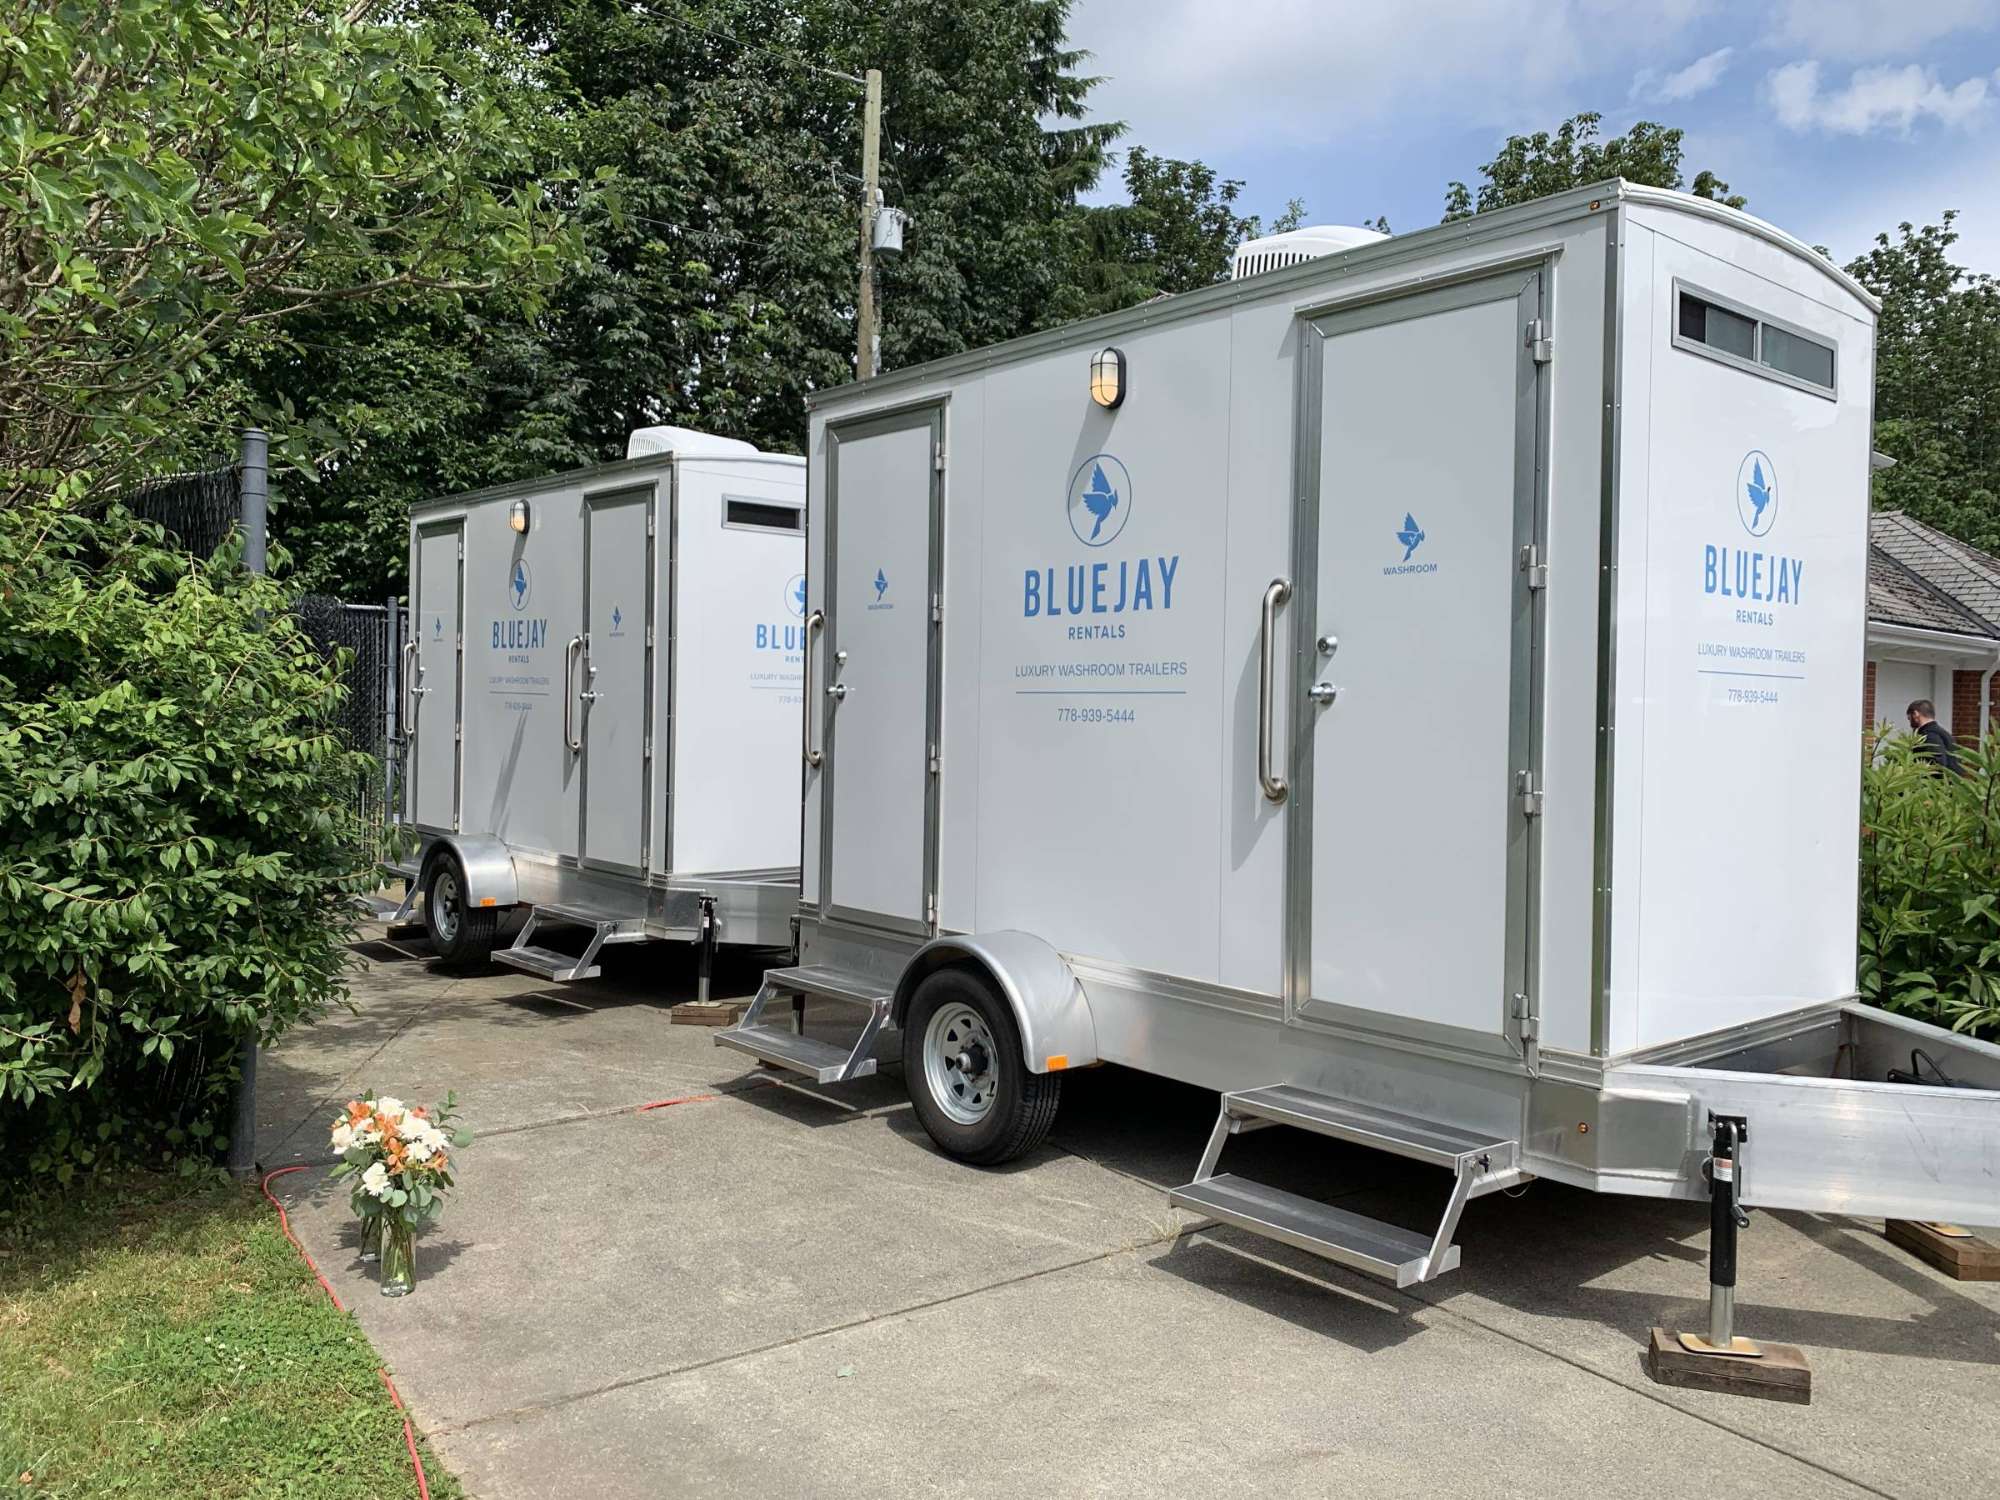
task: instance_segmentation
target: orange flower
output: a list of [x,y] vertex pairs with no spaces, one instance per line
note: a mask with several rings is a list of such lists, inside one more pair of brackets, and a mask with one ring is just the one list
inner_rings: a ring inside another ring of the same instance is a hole
[[346,1108],[346,1120],[353,1125],[358,1126],[367,1120],[372,1111],[365,1101],[351,1101]]

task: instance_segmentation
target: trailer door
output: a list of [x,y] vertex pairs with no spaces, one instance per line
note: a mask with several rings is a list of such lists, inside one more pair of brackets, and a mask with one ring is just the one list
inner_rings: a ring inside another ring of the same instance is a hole
[[1542,275],[1511,274],[1328,315],[1307,327],[1297,610],[1298,651],[1291,957],[1294,1015],[1517,1053],[1527,1046],[1530,862],[1537,752],[1533,726],[1541,433]]
[[457,520],[418,529],[416,537],[411,638],[406,647],[405,674],[406,731],[410,758],[410,816],[417,828],[427,832],[452,832],[458,829],[459,767],[458,729],[461,712],[463,609],[463,520]]
[[581,743],[582,807],[579,854],[582,865],[636,874],[644,869],[648,844],[647,776],[650,643],[652,638],[651,539],[652,488],[585,496],[584,642],[578,686],[577,736]]
[[828,914],[898,931],[929,932],[933,921],[936,630],[933,605],[938,587],[939,456],[943,413],[932,407],[828,430],[828,588],[825,595],[825,691],[816,707],[822,719],[823,880]]

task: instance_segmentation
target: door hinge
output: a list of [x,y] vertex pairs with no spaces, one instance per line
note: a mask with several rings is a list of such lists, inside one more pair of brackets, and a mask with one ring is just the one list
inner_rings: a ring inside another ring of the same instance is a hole
[[655,535],[655,515],[650,506],[646,513],[646,532],[647,536],[651,537]]
[[1549,332],[1546,320],[1537,317],[1527,325],[1524,341],[1535,364],[1545,364],[1552,361],[1555,341]]
[[1520,548],[1519,569],[1525,575],[1527,586],[1532,592],[1546,588],[1548,581],[1548,564],[1542,559],[1538,543],[1530,543]]
[[1517,772],[1517,794],[1520,800],[1523,815],[1532,818],[1540,816],[1543,811],[1544,792],[1534,771],[1524,771]]
[[643,747],[642,752],[642,758],[649,761],[653,755],[653,738],[649,735],[644,738],[642,742]]
[[458,559],[462,561],[465,555],[465,548],[462,531],[456,539],[456,554]]
[[942,623],[943,618],[941,593],[932,593],[930,618],[933,623]]
[[1516,992],[1513,997],[1513,1019],[1517,1022],[1520,1039],[1525,1043],[1531,1044],[1538,1041],[1539,1021],[1531,996],[1524,992]]
[[941,758],[937,744],[933,742],[928,746],[928,766],[929,774],[935,776],[940,773],[941,765]]
[[650,650],[654,647],[655,643],[654,627],[649,624],[646,628],[644,642],[646,648]]
[[933,461],[934,471],[941,473],[946,470],[946,451],[943,443],[940,441],[934,444],[934,457]]
[[925,921],[928,926],[935,927],[937,923],[937,903],[935,893],[930,893],[926,895],[925,906]]

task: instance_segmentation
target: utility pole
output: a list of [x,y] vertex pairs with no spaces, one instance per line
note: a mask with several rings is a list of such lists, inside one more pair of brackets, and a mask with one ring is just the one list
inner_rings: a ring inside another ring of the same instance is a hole
[[[254,575],[266,572],[268,437],[263,431],[250,427],[242,432],[239,471],[240,522],[243,532],[243,565]],[[245,1181],[255,1175],[256,1077],[259,1047],[255,1030],[241,1040],[239,1055],[239,1077],[234,1104],[234,1122],[228,1139],[227,1168],[238,1181]]]
[[857,380],[867,380],[876,374],[876,318],[873,270],[873,231],[879,196],[879,142],[882,90],[882,75],[879,69],[866,70],[862,167],[863,185],[859,249],[859,281],[857,327]]

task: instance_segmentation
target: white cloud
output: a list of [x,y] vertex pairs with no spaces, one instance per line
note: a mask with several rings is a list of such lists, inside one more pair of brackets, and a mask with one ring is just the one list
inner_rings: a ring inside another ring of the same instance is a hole
[[1879,66],[1856,69],[1843,86],[1822,90],[1820,62],[1808,60],[1775,69],[1769,79],[1771,99],[1780,122],[1793,131],[1821,130],[1858,136],[1883,128],[1907,133],[1918,121],[1932,119],[1946,126],[1967,126],[1986,111],[1993,97],[1988,76],[1973,76],[1952,87],[1942,83],[1934,69],[1911,64],[1901,67]]
[[1425,0],[1424,4],[1346,0],[1080,0],[1068,27],[1072,42],[1094,54],[1088,69],[1106,78],[1090,99],[1097,118],[1124,118],[1148,145],[1172,155],[1214,156],[1245,147],[1317,145],[1427,115],[1470,126],[1519,128],[1523,121],[1556,124],[1576,80],[1607,68],[1623,70],[1682,44],[1693,20],[1713,7],[1715,0],[1666,0],[1641,8],[1615,0]]
[[1989,0],[1784,0],[1773,28],[1773,41],[1794,50],[1808,52],[1817,57],[1855,61],[1905,56],[1941,38],[1963,30],[1990,30],[2000,25],[2000,10]]
[[1650,103],[1675,102],[1692,98],[1715,87],[1725,74],[1736,49],[1724,46],[1663,77],[1654,69],[1643,70],[1634,77],[1631,92],[1632,101]]

